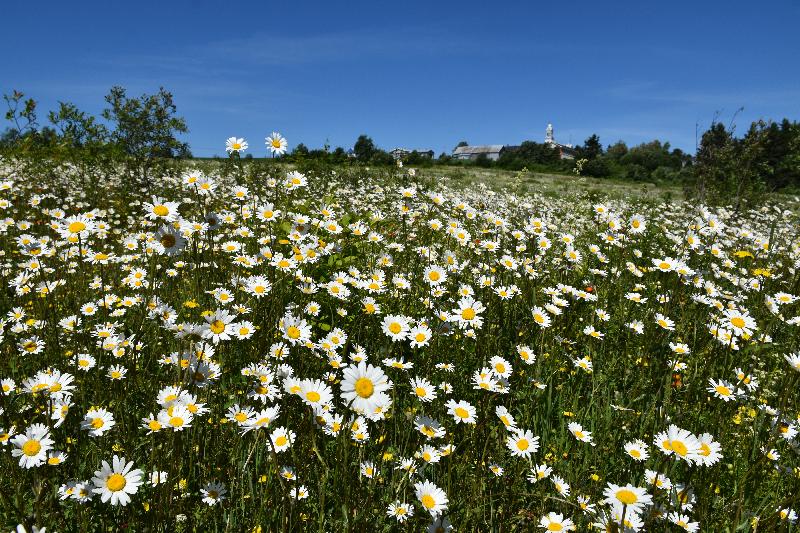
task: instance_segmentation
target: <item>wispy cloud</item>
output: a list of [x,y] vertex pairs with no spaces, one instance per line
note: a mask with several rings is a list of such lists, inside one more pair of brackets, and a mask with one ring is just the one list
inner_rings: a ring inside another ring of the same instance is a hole
[[235,38],[188,45],[155,54],[106,55],[101,52],[86,61],[117,68],[147,68],[188,76],[210,76],[243,75],[241,67],[298,66],[320,63],[352,62],[373,59],[393,60],[425,57],[432,58],[474,54],[489,55],[498,52],[497,48],[512,48],[499,44],[488,49],[478,44],[462,33],[454,35],[441,28],[407,27],[388,30],[368,29],[312,35],[283,35],[272,33],[257,33]]
[[606,93],[613,98],[624,101],[646,102],[703,106],[731,107],[748,106],[797,106],[800,101],[800,89],[763,87],[735,88],[722,90],[694,89],[671,89],[661,82],[647,81],[632,81],[613,86],[607,89]]

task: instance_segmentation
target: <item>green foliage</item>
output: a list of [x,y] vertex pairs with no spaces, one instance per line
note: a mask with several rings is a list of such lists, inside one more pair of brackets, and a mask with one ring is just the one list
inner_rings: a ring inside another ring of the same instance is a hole
[[600,157],[603,153],[603,149],[598,134],[594,134],[585,140],[583,147],[579,151],[580,156],[589,160],[590,161]]
[[[124,174],[108,172],[103,190],[73,187],[65,194],[50,192],[74,183],[74,167],[65,167],[42,182],[25,173],[6,191],[8,231],[0,246],[9,261],[3,313],[9,315],[1,342],[0,377],[14,379],[15,389],[1,394],[0,429],[21,434],[34,423],[46,424],[66,462],[22,469],[9,441],[0,452],[0,526],[6,532],[21,522],[63,531],[239,531],[424,531],[432,520],[414,492],[414,483],[430,479],[450,497],[447,516],[460,531],[533,531],[549,511],[571,517],[582,532],[604,516],[604,491],[611,483],[644,487],[656,505],[640,513],[647,531],[679,531],[662,519],[675,508],[679,487],[689,487],[693,521],[704,531],[755,531],[783,531],[779,508],[794,507],[799,463],[795,445],[777,428],[797,419],[800,376],[781,356],[796,349],[798,302],[781,303],[778,318],[763,296],[798,292],[793,234],[798,219],[789,210],[747,211],[734,218],[729,210],[702,211],[687,203],[620,201],[597,206],[610,198],[606,184],[594,181],[590,194],[526,194],[529,174],[521,170],[507,187],[463,186],[457,192],[447,180],[425,182],[393,166],[370,169],[355,164],[333,175],[323,158],[305,158],[307,187],[286,188],[286,162],[261,158],[248,161],[193,162],[217,185],[208,195],[168,175],[156,181],[153,192],[171,202],[180,221],[203,221],[212,213],[227,213],[233,221],[190,233],[174,256],[161,249],[176,242],[163,234],[166,220],[147,218],[156,206]],[[355,443],[352,406],[342,398],[342,369],[331,364],[336,353],[354,369],[360,348],[393,381],[385,419],[362,423],[371,437]],[[145,472],[167,472],[160,484],[143,483],[125,508],[61,497],[59,486],[86,479],[117,453]],[[163,426],[151,435],[141,419],[171,405],[161,390],[178,385],[209,412],[195,415],[182,432]],[[705,465],[670,452],[656,436],[672,424],[719,444],[722,457]],[[284,377],[288,367],[296,379],[321,379],[333,390],[329,413],[344,416],[336,433],[330,418],[318,417]],[[389,338],[384,319],[397,314],[431,327],[431,340],[420,348]],[[519,426],[539,438],[530,458],[512,456],[508,430],[495,412],[505,406]],[[231,321],[253,320],[247,338],[207,339],[216,309],[229,309]],[[35,386],[58,371],[71,374],[75,388],[68,411],[53,411],[59,389]],[[457,326],[459,299],[465,286],[484,307],[481,323],[469,329]],[[91,436],[81,422],[93,404],[111,411],[116,423],[105,435]],[[262,409],[265,404],[282,408],[269,420],[247,432],[230,407]],[[740,310],[753,320],[752,333],[717,339],[714,324],[735,325],[726,312]],[[312,342],[292,344],[283,320],[287,313],[306,319]],[[448,411],[447,400],[465,401],[475,408],[476,424],[462,424]],[[211,507],[202,502],[201,489],[214,480],[225,483],[228,495]],[[479,387],[474,382],[498,355],[508,375]],[[432,439],[413,425],[420,414],[440,421],[446,434]],[[416,509],[404,525],[387,515],[386,508],[399,499]],[[71,217],[92,213],[93,230],[70,240]],[[729,380],[732,388],[758,387],[725,399],[708,387],[711,380]],[[288,449],[276,453],[271,430],[288,428],[296,435]],[[411,379],[430,379],[439,397],[423,402]],[[341,345],[323,352],[315,346],[337,329],[348,335]],[[270,282],[266,298],[247,288],[249,276],[265,276]],[[418,193],[406,199],[411,216],[397,210],[400,190],[411,184]],[[649,487],[644,469],[655,471],[675,489]],[[636,460],[624,446],[639,438],[650,456]],[[265,200],[282,215],[269,222],[255,216]],[[425,271],[441,265],[447,277],[433,290]],[[458,243],[440,221],[452,221],[471,236]],[[552,468],[550,478],[527,480],[535,464]],[[473,242],[497,242],[488,277],[487,252]],[[683,254],[680,264],[664,271],[653,264]],[[342,227],[363,222],[361,232],[328,230],[334,220]],[[282,270],[276,260],[299,255],[301,264]],[[568,425],[576,421],[593,442],[581,442]],[[414,475],[399,467],[401,458],[416,458]],[[613,223],[616,239],[597,239],[597,233]],[[547,213],[546,230],[540,233],[530,219]],[[266,386],[276,394],[265,402],[253,395]],[[556,493],[555,476],[571,487],[571,494]],[[438,462],[423,458],[425,445],[436,448]],[[367,460],[380,472],[374,476],[359,474]],[[80,370],[84,353],[95,359],[95,368]],[[302,485],[310,497],[297,501],[291,490]],[[55,251],[19,243],[25,235]],[[233,194],[242,183],[250,188],[244,202]],[[121,381],[108,372],[116,364],[127,372]],[[252,370],[255,363],[270,371],[263,381]],[[377,273],[385,290],[366,289]],[[326,223],[299,224],[297,213]],[[413,368],[399,368],[386,360],[413,362]],[[575,249],[583,255],[567,262],[565,252]],[[375,313],[365,306],[367,296],[381,308]],[[281,476],[283,466],[292,467],[293,481]],[[289,343],[278,354],[270,349],[280,340]],[[349,288],[344,298],[330,290],[333,286]],[[772,448],[781,454],[780,461],[766,458]],[[63,422],[55,425],[51,412],[62,412]],[[641,321],[641,335],[631,329],[632,321]],[[225,304],[218,290],[234,295]],[[661,313],[675,323],[659,323]],[[633,227],[636,215],[647,224]]]
[[395,160],[390,154],[385,151],[376,149],[373,152],[369,160],[370,164],[374,165],[383,166],[391,166],[395,165]]
[[115,126],[110,139],[127,157],[126,161],[134,176],[143,183],[147,183],[153,170],[163,171],[166,167],[165,159],[177,157],[190,157],[188,144],[180,141],[176,135],[189,132],[184,119],[177,116],[172,94],[162,87],[155,95],[144,94],[137,98],[128,97],[125,88],[114,86],[105,98],[109,106],[101,115]]
[[23,101],[24,93],[14,90],[11,95],[4,95],[3,97],[8,109],[5,115],[6,120],[13,122],[14,126],[4,134],[3,143],[8,144],[14,143],[23,139],[28,135],[35,134],[37,123],[36,102],[31,97]]
[[770,165],[768,155],[770,144],[770,127],[766,122],[760,121],[752,124],[746,135],[740,139],[735,138],[733,129],[726,129],[722,123],[714,123],[702,137],[695,164],[695,179],[690,193],[704,202],[714,205],[731,205],[737,210],[751,206],[761,201],[767,189],[767,176],[773,175],[774,167]]
[[567,170],[566,165],[561,161],[558,149],[546,144],[529,141],[524,141],[520,146],[515,149],[505,150],[501,155],[497,164],[502,168],[513,170],[520,170],[523,168],[539,168],[543,167],[557,171],[563,171]]
[[51,111],[48,116],[50,121],[55,127],[58,132],[61,144],[68,148],[83,149],[91,151],[100,150],[109,139],[109,132],[106,126],[98,122],[96,118],[80,110],[73,104],[65,102],[59,102],[59,110]]
[[612,173],[611,164],[607,159],[596,157],[592,159],[589,159],[582,167],[581,175],[600,178],[605,177],[609,177]]
[[[457,165],[462,167],[497,168],[516,171],[526,168],[532,171],[555,174],[575,173],[576,160],[585,160],[578,172],[586,177],[609,178],[646,183],[683,185],[687,193],[704,201],[717,204],[729,203],[737,207],[759,201],[765,191],[800,191],[800,123],[784,120],[780,122],[754,122],[741,139],[715,121],[704,135],[696,157],[671,147],[669,143],[655,140],[630,147],[620,140],[604,149],[598,134],[590,135],[582,145],[574,148],[574,159],[561,159],[561,148],[527,140],[519,146],[505,148],[496,162],[483,155],[474,160],[455,160],[445,152],[435,159],[413,151],[403,162],[410,166]],[[188,132],[186,121],[178,115],[172,94],[161,87],[157,93],[130,97],[124,88],[116,86],[105,97],[108,106],[102,113],[102,121],[69,102],[59,102],[59,108],[47,114],[49,125],[39,125],[36,101],[15,90],[4,98],[7,109],[5,115],[10,125],[0,136],[0,153],[21,166],[47,174],[66,161],[75,164],[87,178],[97,175],[96,169],[121,165],[137,183],[149,187],[154,176],[170,172],[176,159],[191,157],[188,144],[178,137]],[[354,163],[379,167],[393,167],[397,162],[364,133],[358,137],[351,153],[342,148],[310,149],[302,143],[280,159],[303,168],[328,168],[334,165],[348,166]],[[467,146],[467,141],[460,141],[456,147]]]
[[124,88],[114,86],[105,98],[109,106],[101,115],[113,129],[71,103],[61,101],[57,110],[47,113],[51,126],[39,126],[36,110],[38,104],[31,98],[25,100],[23,93],[16,91],[3,97],[7,105],[6,119],[13,124],[0,138],[0,152],[23,167],[42,173],[51,172],[66,161],[81,169],[81,177],[87,179],[98,174],[97,169],[123,165],[140,184],[148,184],[155,170],[161,175],[170,168],[169,159],[191,157],[188,144],[179,140],[177,135],[188,132],[185,120],[177,116],[172,94],[161,88],[157,94],[129,98]]
[[355,143],[353,150],[357,159],[362,162],[369,162],[373,157],[376,151],[376,148],[373,140],[369,136],[361,134],[358,138]]

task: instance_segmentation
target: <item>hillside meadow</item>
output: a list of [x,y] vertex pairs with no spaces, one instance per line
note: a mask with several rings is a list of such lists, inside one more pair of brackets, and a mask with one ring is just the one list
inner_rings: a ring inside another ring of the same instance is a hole
[[685,202],[679,189],[566,176],[460,169],[300,168],[232,159],[220,162],[194,161],[142,183],[123,173],[66,165],[45,174],[0,161],[0,254],[2,258],[0,361],[0,526],[55,531],[710,531],[793,531],[800,485],[798,386],[800,382],[800,247],[796,198],[776,196],[751,212]]

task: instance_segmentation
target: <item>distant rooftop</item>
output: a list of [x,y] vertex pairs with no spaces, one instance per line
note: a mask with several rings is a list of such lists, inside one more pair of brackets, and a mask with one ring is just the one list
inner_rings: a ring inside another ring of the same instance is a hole
[[477,155],[483,153],[499,153],[504,147],[504,145],[477,145],[473,146],[462,146],[458,147],[453,151],[453,155]]

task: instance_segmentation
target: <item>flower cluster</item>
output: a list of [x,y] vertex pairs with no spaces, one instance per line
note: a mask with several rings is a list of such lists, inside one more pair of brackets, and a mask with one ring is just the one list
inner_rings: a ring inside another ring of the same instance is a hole
[[[505,524],[504,529],[655,531],[740,529],[758,521],[764,530],[786,529],[797,520],[792,497],[800,469],[798,430],[800,246],[796,210],[780,203],[747,213],[674,201],[593,198],[580,191],[555,196],[463,183],[398,167],[387,177],[362,169],[306,170],[288,167],[277,158],[247,163],[234,158],[192,167],[141,189],[124,176],[107,176],[106,189],[74,187],[84,176],[78,167],[62,167],[45,186],[8,162],[0,162],[0,260],[5,287],[0,336],[0,470],[12,501],[44,502],[51,530],[116,523],[115,506],[127,506],[129,528],[173,528],[185,521],[202,530],[225,526],[236,530],[373,529],[486,530]],[[265,142],[274,155],[286,151],[286,139],[274,132]],[[238,155],[249,148],[246,140],[231,136],[225,150]]]

